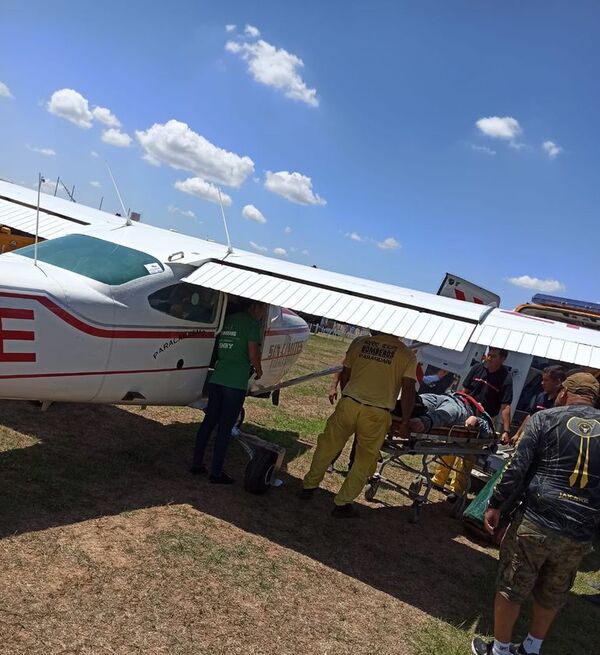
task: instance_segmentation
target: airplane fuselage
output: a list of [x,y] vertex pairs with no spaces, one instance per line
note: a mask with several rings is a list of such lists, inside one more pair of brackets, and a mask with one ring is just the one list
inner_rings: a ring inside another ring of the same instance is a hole
[[[215,342],[227,308],[227,298],[225,294],[180,282],[192,267],[155,262],[144,264],[143,275],[117,284],[109,284],[46,262],[17,254],[4,254],[0,260],[0,397],[46,401],[181,405],[199,403],[208,373]],[[309,334],[307,324],[294,313],[270,305],[263,326],[262,356],[264,373],[260,386],[267,387],[280,381],[297,359]],[[100,279],[107,279],[112,275],[107,262],[85,262],[80,268]],[[130,249],[125,248],[120,256],[126,264]]]

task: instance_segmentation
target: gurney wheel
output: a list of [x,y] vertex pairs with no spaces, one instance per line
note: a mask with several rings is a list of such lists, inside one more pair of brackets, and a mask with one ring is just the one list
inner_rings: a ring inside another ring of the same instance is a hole
[[409,496],[413,498],[420,495],[423,485],[423,481],[421,476],[417,476],[410,484],[408,488]]
[[411,508],[411,513],[409,518],[409,522],[412,524],[416,524],[419,522],[421,513],[421,504],[419,503],[414,503]]
[[378,490],[380,483],[379,479],[371,479],[371,480],[368,486],[366,487],[364,495],[366,500],[370,502],[374,502],[376,494]]

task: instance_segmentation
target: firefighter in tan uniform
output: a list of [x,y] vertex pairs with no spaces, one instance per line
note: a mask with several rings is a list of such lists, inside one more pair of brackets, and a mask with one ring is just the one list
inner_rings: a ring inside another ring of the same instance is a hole
[[[404,417],[411,417],[415,399],[416,361],[415,354],[395,336],[373,332],[372,336],[359,337],[352,342],[346,354],[340,379],[342,395],[333,414],[329,417],[324,432],[319,436],[309,472],[305,476],[301,498],[310,498],[321,482],[328,467],[352,434],[356,434],[357,443],[356,458],[335,500],[333,516],[350,517],[357,515],[352,503],[362,490],[367,480],[375,471],[380,449],[391,424],[391,413],[401,390],[402,413]],[[408,418],[402,423],[402,429],[408,434]]]

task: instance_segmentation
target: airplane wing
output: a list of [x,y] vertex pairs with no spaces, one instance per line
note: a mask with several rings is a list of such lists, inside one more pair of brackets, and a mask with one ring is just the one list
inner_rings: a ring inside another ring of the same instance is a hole
[[504,310],[416,291],[243,252],[233,252],[220,261],[185,261],[198,267],[185,278],[188,282],[258,301],[287,307],[291,309],[453,350],[461,351],[470,342],[579,365],[600,368],[600,332]]
[[[41,239],[49,239],[80,231],[83,227],[92,226],[112,226],[117,227],[123,224],[125,219],[114,216],[108,213],[46,194],[41,194],[39,218],[39,235]],[[0,225],[5,225],[15,230],[21,231],[34,236],[36,231],[37,197],[37,191],[0,180]]]
[[476,343],[505,349],[509,351],[523,353],[572,364],[600,368],[600,330],[595,330],[501,309],[494,309],[485,318],[481,325],[475,330],[471,340]]
[[[461,352],[469,342],[545,357],[559,361],[600,368],[600,331],[584,328],[473,303],[309,267],[238,250],[226,255],[224,246],[146,225],[134,224],[133,229],[140,246],[146,247],[167,263],[173,260],[157,251],[186,249],[189,254],[177,259],[177,263],[193,265],[196,269],[184,279],[189,282],[228,293],[366,328]],[[127,240],[132,237],[113,229],[124,225],[124,218],[42,193],[39,221],[41,239],[54,238],[92,227],[103,233],[103,238]],[[31,234],[35,233],[37,202],[37,191],[0,180],[0,224]]]
[[184,279],[188,282],[235,295],[339,321],[454,350],[464,349],[481,320],[492,308],[425,293],[252,254],[235,251],[220,261],[185,261],[199,267]]

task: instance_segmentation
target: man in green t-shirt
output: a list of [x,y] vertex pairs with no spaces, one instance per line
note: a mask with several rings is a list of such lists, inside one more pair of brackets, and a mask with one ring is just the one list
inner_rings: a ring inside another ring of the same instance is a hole
[[217,356],[214,370],[208,385],[208,402],[204,419],[197,432],[191,473],[201,474],[207,471],[203,461],[207,444],[213,429],[217,426],[217,430],[209,479],[211,483],[223,484],[231,484],[234,480],[223,471],[223,465],[230,440],[232,430],[243,406],[247,390],[252,366],[258,379],[262,376],[261,359],[259,343],[261,330],[260,321],[264,312],[263,303],[251,302],[244,311],[238,311],[227,316],[217,342]]

